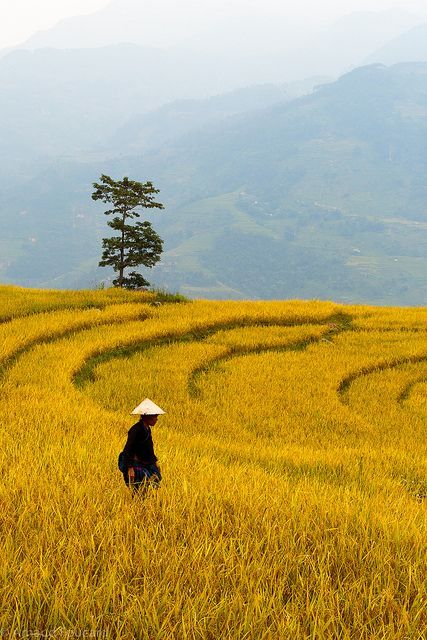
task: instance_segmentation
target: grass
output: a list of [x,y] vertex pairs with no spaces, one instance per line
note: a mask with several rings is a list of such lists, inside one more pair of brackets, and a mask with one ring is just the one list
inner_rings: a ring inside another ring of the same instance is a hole
[[[0,327],[10,360],[1,380],[2,423],[0,461],[7,473],[0,488],[2,540],[0,551],[0,626],[9,637],[27,637],[31,634],[96,634],[109,639],[192,640],[222,638],[265,640],[281,638],[327,640],[334,638],[421,640],[426,633],[426,441],[425,362],[415,360],[424,354],[427,310],[346,306],[328,302],[199,302],[152,305],[153,300],[118,304],[109,292],[96,292],[101,311],[80,308],[93,294],[80,292],[72,302],[64,293],[67,310],[58,310],[62,293],[52,294],[50,311],[46,306],[46,294],[22,291],[22,308],[18,303],[21,290],[2,289],[5,317],[14,305],[16,316],[25,308],[25,317],[10,319]],[[115,465],[133,419],[129,412],[146,396],[167,410],[152,431],[163,474],[162,487],[142,501],[132,497]],[[191,381],[196,379],[198,394],[191,393]],[[344,397],[338,391],[347,380]]]

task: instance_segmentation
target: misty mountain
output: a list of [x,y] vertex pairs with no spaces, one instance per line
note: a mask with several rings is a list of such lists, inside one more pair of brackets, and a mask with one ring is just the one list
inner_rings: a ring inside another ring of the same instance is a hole
[[174,47],[178,49],[182,48],[197,52],[215,54],[225,50],[235,57],[237,53],[249,60],[255,62],[257,57],[262,56],[264,60],[272,61],[272,57],[287,56],[301,46],[301,42],[308,43],[311,39],[316,37],[321,27],[308,19],[266,13],[252,15],[245,11],[240,15],[223,17],[211,23],[193,35],[184,39]]
[[[360,68],[302,98],[216,121],[139,155],[126,156],[117,152],[117,157],[104,162],[61,161],[44,170],[16,191],[5,193],[0,204],[0,220],[5,231],[0,248],[9,252],[1,258],[0,273],[3,280],[41,286],[74,286],[98,282],[106,272],[95,269],[100,253],[100,238],[109,232],[101,212],[90,200],[91,184],[101,173],[155,181],[167,210],[150,218],[166,243],[162,264],[147,275],[150,281],[197,296],[218,297],[311,297],[393,304],[426,304],[427,293],[427,63],[386,66],[376,65]],[[134,137],[142,136],[146,123],[135,122]]]
[[[214,73],[209,73],[209,60],[203,61],[187,54],[180,59],[163,51],[130,45],[118,45],[98,49],[80,50],[41,49],[32,52],[21,50],[13,51],[0,60],[0,184],[2,179],[9,181],[30,172],[32,165],[49,162],[57,156],[87,154],[91,149],[101,147],[111,138],[116,130],[133,116],[147,112],[173,100],[207,95],[217,89]],[[227,78],[225,72],[218,85],[235,87],[236,77]]]
[[[125,136],[128,122],[177,99],[201,96],[216,92],[217,87],[214,72],[208,73],[211,61],[186,53],[180,58],[165,51],[140,47],[135,45],[117,45],[97,49],[79,50],[42,49],[33,51],[15,50],[0,60],[0,187],[30,175],[34,167],[47,166],[58,156],[86,156],[92,151],[105,151],[111,139],[115,150],[114,134],[118,129]],[[232,97],[217,98],[198,107],[194,102],[183,103],[179,108],[183,113],[179,117],[176,107],[172,108],[176,117],[161,116],[153,134],[164,136],[174,126],[181,132],[208,122],[214,118],[266,106],[285,97],[286,91],[291,97],[309,91],[319,79],[314,78],[288,88],[282,87],[247,88],[235,92]],[[225,71],[218,84],[234,87],[237,79],[232,76],[227,80]],[[157,116],[151,115],[146,122],[155,121]],[[128,148],[123,144],[122,152]]]
[[37,32],[24,43],[25,48],[33,49],[49,47],[58,48],[80,48],[103,47],[115,44],[131,43],[143,46],[159,47],[172,45],[206,25],[212,15],[213,7],[209,8],[209,2],[197,3],[187,0],[180,0],[180,10],[176,12],[176,3],[172,0],[112,0],[106,7],[87,15],[82,15],[64,19],[49,29]]
[[143,46],[168,48],[183,44],[190,49],[212,54],[219,54],[221,49],[253,55],[262,52],[274,52],[296,46],[303,35],[308,35],[315,30],[313,20],[279,15],[265,4],[261,9],[244,0],[228,3],[227,9],[215,0],[204,0],[200,3],[193,0],[181,0],[178,10],[175,0],[112,0],[106,7],[87,15],[76,16],[62,20],[51,28],[34,34],[23,44],[24,48],[34,49],[47,47],[60,48],[85,48],[107,46],[114,44],[131,43]]
[[[165,78],[170,75],[169,62],[163,53],[130,45],[90,50],[61,50],[43,49],[32,52],[23,50],[13,51],[0,60],[0,138],[1,150],[0,173],[13,174],[13,166],[29,162],[32,157],[37,160],[47,157],[74,154],[88,149],[100,140],[111,135],[120,122],[124,122],[132,113],[152,109],[168,99],[179,89],[179,81],[172,85],[165,86]],[[184,96],[189,85],[183,82]]]
[[263,109],[276,103],[289,101],[297,97],[311,93],[316,86],[330,82],[330,78],[318,76],[298,82],[279,85],[269,84],[257,85],[240,89],[201,100],[186,100],[174,101],[148,113],[133,116],[122,126],[118,129],[107,143],[99,146],[99,150],[107,151],[109,155],[115,152],[120,154],[133,153],[140,153],[148,149],[170,144],[194,130],[201,130],[207,126],[247,112]]
[[325,75],[336,76],[360,64],[369,54],[420,22],[421,18],[405,11],[395,9],[376,12],[370,11],[354,12],[344,16],[328,26],[315,29],[312,24],[290,23],[283,19],[268,17],[253,19],[243,17],[224,21],[187,40],[182,46],[196,51],[213,52],[226,49],[233,56],[235,50],[247,52],[247,57],[257,76],[272,81],[278,81],[272,71],[280,65],[283,80],[294,80],[312,75]]
[[326,28],[307,19],[290,18],[275,14],[265,6],[263,13],[253,5],[243,2],[230,5],[225,18],[223,8],[213,1],[201,3],[185,0],[180,3],[179,12],[172,0],[113,0],[107,7],[89,15],[70,18],[60,22],[52,28],[34,35],[22,45],[26,49],[36,49],[48,47],[57,49],[104,47],[114,44],[131,43],[139,46],[161,48],[176,61],[176,70],[189,63],[191,71],[196,72],[195,83],[196,92],[184,96],[176,94],[172,98],[198,96],[197,88],[204,70],[206,95],[228,91],[238,87],[255,84],[290,82],[314,75],[337,76],[361,63],[372,53],[396,37],[420,23],[420,17],[402,10],[350,13]]
[[308,41],[303,42],[302,46],[294,52],[293,57],[294,61],[293,72],[298,75],[307,76],[306,70],[310,68],[310,74],[318,74],[337,75],[360,65],[369,54],[383,46],[391,40],[420,22],[420,18],[405,11],[394,9],[394,10],[353,12],[341,18]]
[[[134,153],[141,152],[146,149],[159,147],[178,139],[193,130],[199,130],[209,125],[246,112],[267,107],[279,102],[291,100],[299,94],[295,92],[302,89],[288,85],[279,85],[267,84],[253,86],[201,100],[184,100],[171,102],[146,114],[133,116],[121,127],[117,130],[105,147],[110,153],[114,150],[121,153]],[[309,93],[315,84],[319,84],[321,79],[317,78],[307,82],[305,93]]]
[[366,58],[366,63],[382,63],[388,65],[392,65],[402,62],[423,61],[427,61],[427,24],[421,24],[396,37]]

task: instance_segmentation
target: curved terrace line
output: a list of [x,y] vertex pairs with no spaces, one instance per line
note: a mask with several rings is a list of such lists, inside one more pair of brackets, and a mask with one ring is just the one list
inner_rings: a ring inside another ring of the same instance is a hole
[[144,292],[149,297],[138,299],[129,299],[125,296],[121,299],[107,298],[103,300],[68,302],[64,305],[60,303],[53,303],[33,309],[28,309],[22,313],[12,311],[9,315],[0,316],[0,326],[16,320],[28,318],[40,315],[52,314],[57,312],[78,311],[83,311],[97,309],[104,312],[107,308],[125,304],[142,304],[152,306],[171,304],[186,304],[192,302],[185,299],[178,294],[169,294],[159,290],[155,292]]
[[371,333],[375,332],[386,333],[400,332],[407,333],[427,333],[427,329],[424,327],[400,327],[380,326],[376,327],[374,326],[370,327],[366,327],[354,325],[351,329],[355,332],[364,332]]
[[9,324],[14,321],[28,318],[32,319],[37,316],[42,316],[51,315],[55,313],[68,312],[76,311],[77,312],[93,310],[105,311],[107,308],[125,304],[145,304],[153,306],[154,303],[150,301],[144,302],[134,301],[136,302],[119,300],[120,301],[84,303],[66,306],[48,307],[45,309],[41,309],[29,310],[23,313],[19,313],[8,316],[0,317],[0,326]]
[[[19,348],[9,356],[2,360],[0,358],[0,382],[6,374],[7,370],[11,368],[20,358],[36,346],[41,345],[50,344],[62,339],[69,337],[92,328],[105,326],[109,324],[114,325],[119,325],[130,321],[129,318],[119,318],[115,319],[109,318],[104,321],[94,323],[91,321],[84,322],[80,326],[58,332],[48,336],[40,337],[30,341],[23,346]],[[143,321],[152,317],[150,315],[141,313],[141,315],[134,318],[133,321]]]
[[[418,379],[410,382],[402,391],[397,398],[397,403],[402,404],[408,400],[415,386],[419,384],[426,383],[427,381],[427,376],[425,375]],[[426,357],[426,363],[427,361],[427,355]]]
[[19,320],[27,318],[33,318],[38,315],[42,316],[49,315],[60,312],[82,311],[94,309],[98,309],[103,312],[108,307],[113,305],[107,304],[103,305],[94,303],[80,306],[52,307],[48,307],[45,309],[41,309],[29,310],[23,313],[19,313],[8,316],[0,317],[0,325],[6,325],[16,320]]
[[[155,339],[133,343],[109,350],[88,359],[85,363],[73,376],[73,383],[82,390],[86,385],[95,382],[95,369],[99,364],[108,362],[115,359],[128,358],[135,354],[154,348],[182,342],[202,341],[218,332],[249,327],[269,327],[273,326],[284,327],[294,327],[308,325],[318,326],[331,324],[335,327],[329,332],[331,335],[341,332],[335,328],[336,323],[341,323],[343,327],[342,331],[350,330],[352,317],[345,314],[332,314],[331,316],[317,320],[313,317],[294,320],[284,320],[276,317],[268,320],[249,319],[207,324],[204,328],[197,327],[183,334],[171,333]],[[269,347],[265,350],[279,350],[280,345],[273,348]],[[325,333],[318,339],[320,340],[329,334]],[[284,348],[289,348],[289,342]],[[318,340],[317,336],[313,341]],[[238,355],[243,355],[241,351]],[[297,341],[301,343],[305,341]]]
[[[204,374],[209,373],[221,364],[237,358],[249,355],[257,355],[270,352],[274,352],[281,353],[289,351],[304,351],[310,344],[314,344],[326,339],[330,340],[334,336],[349,330],[350,329],[344,329],[340,331],[335,330],[327,332],[319,336],[314,336],[292,342],[266,346],[246,347],[230,347],[227,352],[219,356],[215,356],[205,364],[193,370],[190,374],[187,385],[190,397],[197,398],[201,397],[201,391],[198,385],[199,378]],[[269,325],[273,327],[279,325]]]
[[[407,364],[416,364],[422,362],[427,362],[427,354],[398,358],[387,362],[378,363],[361,368],[357,371],[350,374],[339,383],[337,390],[338,394],[343,404],[348,404],[343,397],[345,393],[347,393],[351,385],[358,379],[379,372],[392,369]],[[405,395],[407,389],[412,387],[416,382],[409,385],[405,388],[404,392],[399,395],[398,402],[402,402],[409,396]]]

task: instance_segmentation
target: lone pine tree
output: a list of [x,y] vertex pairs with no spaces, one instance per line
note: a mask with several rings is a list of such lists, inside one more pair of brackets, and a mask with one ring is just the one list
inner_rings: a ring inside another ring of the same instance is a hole
[[111,266],[119,275],[113,282],[113,286],[132,289],[149,286],[149,282],[138,272],[132,271],[125,275],[125,270],[142,265],[149,268],[153,267],[160,259],[163,248],[163,241],[148,221],[129,224],[128,220],[141,217],[138,208],[153,208],[164,209],[163,204],[155,201],[155,194],[160,193],[151,182],[143,183],[131,180],[127,176],[117,182],[107,175],[101,175],[100,183],[93,182],[94,191],[92,195],[92,200],[99,200],[112,205],[111,209],[104,211],[105,215],[116,215],[107,224],[119,234],[102,240],[103,252],[99,266]]

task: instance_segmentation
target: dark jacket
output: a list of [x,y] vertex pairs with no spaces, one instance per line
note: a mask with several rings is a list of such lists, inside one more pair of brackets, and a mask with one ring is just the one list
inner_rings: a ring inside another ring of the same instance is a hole
[[151,431],[150,427],[145,425],[141,420],[129,429],[127,441],[123,450],[124,456],[124,461],[127,467],[133,466],[133,457],[136,455],[143,464],[154,464],[157,460],[154,449]]

